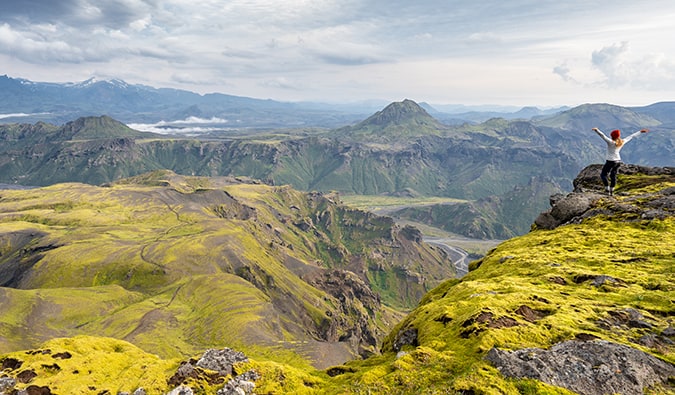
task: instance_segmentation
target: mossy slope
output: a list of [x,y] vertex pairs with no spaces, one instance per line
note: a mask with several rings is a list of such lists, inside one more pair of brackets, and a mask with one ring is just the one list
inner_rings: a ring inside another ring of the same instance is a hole
[[[336,362],[375,351],[385,331],[401,316],[397,310],[413,307],[426,291],[455,272],[443,251],[423,244],[416,231],[397,227],[392,220],[340,206],[337,196],[301,193],[288,187],[274,187],[222,178],[181,177],[171,172],[159,171],[103,187],[80,184],[59,184],[39,189],[0,191],[0,271],[1,276],[0,350],[7,351],[34,347],[51,338],[85,334],[123,339],[165,357],[183,356],[221,345],[247,347],[261,345],[278,349],[281,356],[286,348],[319,365]],[[322,344],[323,353],[314,353],[308,342]]]
[[[551,230],[534,230],[526,235],[506,241],[472,265],[472,271],[465,277],[444,282],[425,295],[417,308],[394,328],[384,341],[382,355],[317,371],[296,356],[266,347],[247,346],[255,357],[241,370],[254,369],[262,376],[256,383],[256,393],[401,394],[463,393],[482,394],[522,394],[526,393],[571,394],[569,390],[529,379],[507,379],[484,358],[490,349],[516,350],[533,347],[546,348],[567,340],[590,341],[601,339],[641,350],[671,364],[675,364],[675,349],[672,344],[673,322],[675,311],[675,247],[671,241],[675,235],[675,220],[667,203],[675,188],[673,176],[646,176],[635,174],[620,177],[620,195],[596,199],[591,211],[595,214]],[[207,311],[198,317],[191,300],[195,298],[214,298],[211,294],[198,294],[196,288],[217,286],[226,282],[228,289],[219,292],[238,292],[238,287],[247,288],[253,282],[221,278],[232,274],[220,272],[215,275],[185,276],[169,286],[159,286],[151,298],[143,299],[144,291],[116,285],[98,286],[95,291],[108,295],[88,308],[104,308],[121,313],[125,309],[138,311],[125,317],[137,317],[153,309],[162,314],[168,327],[189,317],[197,321],[213,318]],[[22,300],[23,305],[35,305],[40,291],[43,301],[46,290],[4,289],[5,295],[0,301]],[[23,352],[10,355],[44,370],[45,385],[55,382],[41,354]],[[165,379],[177,365],[177,360],[169,358],[155,363],[154,370],[143,377],[158,382]],[[258,186],[246,185],[237,188],[237,200],[279,199],[279,194],[260,194]],[[245,293],[255,314],[274,304],[271,298],[256,291]],[[168,328],[166,333],[155,332],[189,348],[191,340],[210,333],[196,331],[186,338]],[[25,323],[9,312],[1,322],[16,329]],[[115,325],[114,314],[104,314],[112,323],[103,325],[100,320],[93,325],[122,331],[126,324]],[[109,373],[108,383],[97,388],[119,388],[129,391],[133,388],[122,387],[119,380]],[[674,391],[666,384],[650,388],[646,393],[665,394]],[[191,382],[198,394],[215,390],[202,382]],[[86,340],[89,348],[98,349],[112,340]],[[210,307],[221,312],[228,308],[215,300]],[[128,307],[120,309],[113,300],[127,300]],[[42,225],[34,234],[45,239],[46,229]],[[307,270],[307,266],[286,263],[296,271]],[[216,328],[219,323],[211,321],[200,328]],[[157,385],[158,394],[171,389]],[[296,204],[304,198],[291,190],[284,191],[300,198]],[[299,243],[297,248],[311,249],[311,245]],[[149,387],[145,382],[133,381],[134,385]],[[139,362],[153,356],[138,355]],[[11,302],[15,309],[21,309],[21,303]],[[115,366],[125,363],[125,357],[115,362]],[[659,211],[655,217],[642,214]],[[336,224],[318,221],[329,227]],[[11,293],[28,293],[19,297]]]
[[[663,209],[670,215],[649,220],[641,219],[640,211],[654,209],[656,202],[663,202],[672,193],[675,181],[672,176],[648,177],[639,174],[620,178],[621,196],[599,199],[593,209],[597,214],[578,223],[562,226],[552,230],[537,230],[502,243],[481,260],[473,263],[471,272],[460,280],[449,280],[427,294],[416,309],[385,339],[383,356],[334,369],[334,393],[475,393],[480,394],[571,393],[567,390],[535,381],[506,379],[484,357],[492,347],[509,350],[534,347],[545,348],[566,340],[604,339],[639,349],[675,365],[675,348],[672,343],[675,307],[675,221],[671,207]],[[673,393],[661,387],[653,389],[654,393]],[[615,210],[622,206],[622,215]]]

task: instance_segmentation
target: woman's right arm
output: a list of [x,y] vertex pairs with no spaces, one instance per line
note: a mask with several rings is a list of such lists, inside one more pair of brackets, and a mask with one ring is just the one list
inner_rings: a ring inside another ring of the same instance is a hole
[[605,142],[610,143],[613,141],[603,133],[600,129],[596,127],[596,128],[591,129],[598,134]]

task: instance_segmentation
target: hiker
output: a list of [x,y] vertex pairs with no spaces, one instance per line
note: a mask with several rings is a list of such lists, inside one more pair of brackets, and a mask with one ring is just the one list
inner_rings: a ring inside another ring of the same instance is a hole
[[607,137],[601,130],[596,127],[591,130],[595,131],[607,144],[607,154],[606,161],[601,172],[601,178],[606,191],[609,195],[613,195],[614,188],[616,184],[616,175],[621,163],[620,151],[623,146],[632,139],[641,133],[647,133],[649,129],[642,129],[622,139],[620,129],[613,130],[610,134],[611,138]]

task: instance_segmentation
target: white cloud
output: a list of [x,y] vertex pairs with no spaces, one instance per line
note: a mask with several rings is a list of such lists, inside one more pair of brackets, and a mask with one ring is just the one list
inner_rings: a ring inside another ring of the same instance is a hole
[[162,121],[151,124],[133,123],[126,125],[131,128],[140,131],[151,132],[161,134],[183,134],[185,135],[203,133],[220,130],[228,127],[229,121],[226,119],[216,117],[212,117],[208,119],[191,116],[183,120],[167,121]]
[[6,114],[0,114],[0,119],[9,118],[21,117],[25,117],[39,115],[45,115],[50,113],[30,113],[32,114],[24,113],[8,113]]
[[[228,1],[152,0],[119,0],[102,2],[91,0],[31,0],[0,3],[0,52],[5,74],[38,80],[86,80],[93,71],[143,84],[275,99],[281,100],[338,99],[349,101],[372,98],[395,100],[414,95],[419,101],[433,97],[448,103],[514,98],[537,105],[522,94],[529,91],[531,100],[550,100],[546,104],[571,104],[588,101],[590,96],[616,101],[641,96],[653,101],[674,99],[675,40],[666,39],[675,35],[675,4],[668,0],[631,1],[627,0],[573,1],[566,2],[525,0],[476,2],[467,0],[411,2],[402,0],[232,0]],[[631,88],[633,95],[617,96],[619,90]]]
[[564,81],[569,82],[575,82],[575,79],[570,75],[571,70],[570,69],[566,63],[557,66],[553,68],[553,73],[559,75]]
[[605,79],[599,82],[611,88],[625,87],[651,89],[675,88],[675,58],[669,57],[662,53],[658,54],[651,53],[639,55],[632,51],[628,42],[624,41],[607,46],[593,52],[591,57],[592,65],[601,72]]

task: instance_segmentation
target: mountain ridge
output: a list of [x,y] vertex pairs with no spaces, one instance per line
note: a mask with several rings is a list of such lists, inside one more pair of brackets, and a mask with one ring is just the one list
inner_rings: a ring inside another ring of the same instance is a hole
[[357,124],[337,129],[334,134],[365,142],[370,141],[378,142],[383,141],[395,143],[399,143],[401,139],[408,139],[428,135],[438,136],[448,128],[433,117],[422,107],[410,99],[406,99],[400,102],[394,102]]
[[[365,101],[354,103],[324,103],[302,102],[295,103],[215,93],[201,94],[189,91],[170,88],[156,88],[145,85],[128,83],[119,79],[103,80],[94,77],[85,81],[68,83],[38,82],[2,75],[0,79],[0,106],[5,114],[0,114],[1,119],[6,118],[13,122],[33,122],[42,121],[59,124],[84,116],[107,114],[126,123],[153,123],[165,121],[185,120],[185,114],[202,114],[205,119],[215,118],[228,119],[236,127],[289,127],[306,126],[335,128],[354,124],[381,108],[383,101]],[[496,117],[507,119],[538,119],[568,110],[568,106],[541,110],[533,107],[479,106],[447,105],[422,103],[436,118],[449,125],[460,125],[464,123],[480,123]],[[671,126],[673,102],[662,102],[640,107],[628,107],[637,112],[665,117]]]

